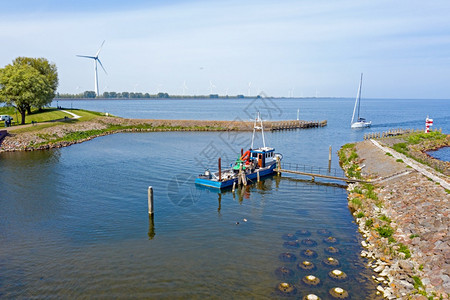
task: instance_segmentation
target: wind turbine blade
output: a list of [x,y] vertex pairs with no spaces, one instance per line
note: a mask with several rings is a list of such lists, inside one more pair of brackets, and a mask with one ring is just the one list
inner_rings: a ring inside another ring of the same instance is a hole
[[97,58],[105,42],[105,40],[104,40],[101,45],[96,54],[96,56]]
[[96,59],[96,57],[91,56],[77,55],[75,56],[80,57],[93,59]]
[[104,71],[106,75],[107,73],[100,60],[100,59],[97,58],[97,60]]

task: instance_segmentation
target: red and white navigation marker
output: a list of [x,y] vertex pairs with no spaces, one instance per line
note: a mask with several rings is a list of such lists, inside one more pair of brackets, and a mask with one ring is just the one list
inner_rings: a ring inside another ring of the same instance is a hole
[[430,129],[430,126],[433,126],[433,119],[430,119],[427,115],[426,122],[426,128],[425,133],[429,133]]

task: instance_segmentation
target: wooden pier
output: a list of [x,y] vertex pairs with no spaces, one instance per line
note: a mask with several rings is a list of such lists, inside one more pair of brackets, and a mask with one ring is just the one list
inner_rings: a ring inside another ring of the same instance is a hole
[[[308,166],[299,166],[298,164],[294,165],[290,164],[291,163],[286,163],[286,165],[291,166],[291,170],[290,169],[282,168],[280,160],[278,158],[277,163],[275,170],[278,174],[285,173],[307,176],[311,177],[311,180],[314,181],[316,177],[329,179],[343,181],[350,183],[358,182],[363,183],[367,183],[367,181],[358,179],[346,178],[343,171],[338,172],[336,169],[327,168],[323,168]],[[327,170],[326,174],[320,174],[320,170]],[[317,170],[317,173],[313,172]],[[292,170],[294,168],[295,166],[295,170]]]
[[278,121],[264,122],[264,129],[267,130],[275,131],[280,130],[286,130],[299,129],[306,128],[323,127],[327,125],[327,121],[326,120],[320,121],[313,121],[295,120],[291,120],[289,121]]
[[[400,135],[412,133],[417,132],[424,132],[424,129],[404,129],[400,128],[398,129],[391,129],[387,131],[371,133],[364,134],[364,140],[374,139],[381,138],[392,137]],[[440,130],[436,129],[433,131],[438,131],[442,133],[442,128],[438,129]],[[432,131],[434,130],[429,130]]]
[[279,169],[277,168],[276,172],[281,173],[290,173],[300,175],[310,176],[312,181],[315,181],[315,177],[325,178],[330,179],[344,181],[348,183],[360,182],[361,183],[367,183],[367,181],[357,179],[353,179],[344,177],[339,177],[327,175],[312,173],[297,171],[283,169]]

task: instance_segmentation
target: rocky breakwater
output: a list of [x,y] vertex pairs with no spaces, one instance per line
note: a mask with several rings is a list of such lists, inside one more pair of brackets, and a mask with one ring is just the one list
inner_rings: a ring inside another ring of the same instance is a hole
[[[254,122],[250,121],[225,121],[203,120],[165,120],[143,119],[127,119],[115,117],[106,117],[102,116],[88,121],[83,121],[67,119],[66,121],[41,123],[35,126],[28,125],[12,128],[3,141],[0,141],[0,152],[23,151],[29,151],[63,147],[90,140],[97,137],[120,132],[146,132],[169,131],[249,131],[253,130]],[[319,127],[326,126],[326,121],[317,122],[297,121],[264,121],[264,127],[268,130],[278,130],[285,129]]]
[[[348,186],[348,203],[363,236],[362,245],[365,249],[360,254],[368,259],[368,266],[374,269],[373,279],[379,283],[377,291],[389,299],[448,299],[450,288],[450,241],[448,236],[450,204],[450,191],[425,176],[421,172],[411,168],[403,161],[382,150],[369,140],[362,142],[343,146],[339,152],[340,162],[349,177],[364,179],[370,183],[355,183]],[[442,174],[436,174],[448,182],[449,178]],[[429,168],[422,166],[430,172],[436,172]]]

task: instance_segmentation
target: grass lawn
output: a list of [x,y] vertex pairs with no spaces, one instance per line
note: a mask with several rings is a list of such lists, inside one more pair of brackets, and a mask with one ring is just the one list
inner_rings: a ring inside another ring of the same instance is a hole
[[[71,120],[72,115],[66,113],[62,111],[55,108],[44,108],[40,113],[36,110],[32,110],[32,114],[26,115],[25,124],[32,124],[33,121],[37,123],[33,126],[29,127],[25,127],[15,130],[14,129],[17,125],[21,125],[16,121],[21,121],[21,116],[18,112],[16,116],[16,108],[8,107],[0,107],[0,115],[9,115],[13,117],[14,125],[9,129],[11,129],[17,132],[21,132],[32,131],[61,124],[62,123],[85,121],[87,121],[103,115],[102,113],[92,112],[84,110],[74,109],[68,109],[66,110],[82,117],[78,119]],[[66,116],[69,120],[61,122],[55,120],[63,120]],[[4,123],[2,120],[0,123],[0,127],[4,127]]]

